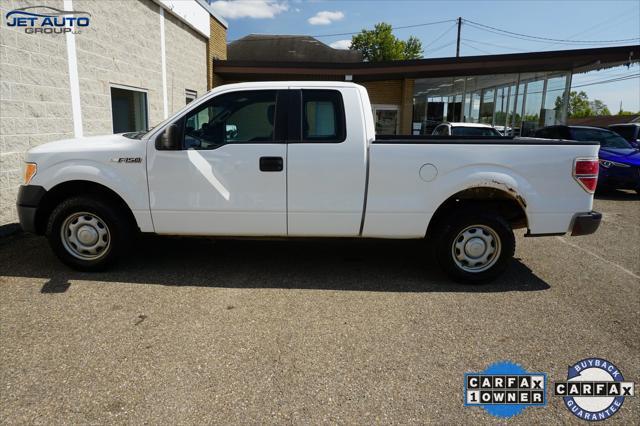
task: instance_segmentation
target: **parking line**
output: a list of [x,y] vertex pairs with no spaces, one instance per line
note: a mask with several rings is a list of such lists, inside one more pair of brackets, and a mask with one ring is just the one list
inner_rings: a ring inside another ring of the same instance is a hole
[[612,265],[629,275],[640,280],[640,276],[631,271],[616,263],[606,259],[595,253],[570,242],[561,237],[558,236],[557,239],[562,242],[570,246],[580,250],[596,258]]

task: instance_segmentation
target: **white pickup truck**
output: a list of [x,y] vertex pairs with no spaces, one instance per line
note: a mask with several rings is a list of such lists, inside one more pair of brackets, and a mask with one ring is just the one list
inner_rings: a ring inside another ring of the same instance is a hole
[[507,267],[515,251],[514,228],[527,228],[527,236],[594,233],[602,216],[591,210],[598,169],[598,144],[528,138],[432,136],[422,137],[376,138],[370,102],[365,87],[350,83],[324,82],[262,82],[224,85],[209,92],[148,132],[119,134],[53,142],[33,148],[26,154],[25,183],[20,189],[17,204],[23,230],[47,235],[53,250],[64,263],[80,270],[100,270],[111,264],[127,247],[136,232],[182,235],[245,237],[312,237],[429,239],[441,266],[458,281],[481,282],[494,278]]

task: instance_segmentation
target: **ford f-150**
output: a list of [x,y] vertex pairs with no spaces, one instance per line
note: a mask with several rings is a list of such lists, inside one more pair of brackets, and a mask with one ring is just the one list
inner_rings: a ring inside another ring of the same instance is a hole
[[481,282],[493,279],[507,267],[516,249],[513,229],[526,228],[526,236],[594,233],[602,216],[592,210],[593,194],[598,178],[598,142],[573,142],[531,138],[434,136],[376,137],[370,102],[365,88],[352,83],[324,82],[264,82],[223,85],[214,89],[149,131],[48,142],[30,150],[25,158],[25,180],[17,199],[20,221],[24,230],[46,235],[54,252],[64,263],[80,270],[101,270],[113,263],[137,232],[180,235],[247,237],[312,237],[428,239],[441,266],[457,281]]

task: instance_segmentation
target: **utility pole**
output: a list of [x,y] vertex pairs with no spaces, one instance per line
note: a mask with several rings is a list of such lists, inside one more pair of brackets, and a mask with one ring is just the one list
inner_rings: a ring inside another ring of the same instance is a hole
[[457,42],[456,53],[456,57],[459,57],[460,55],[460,45],[462,18],[460,17],[458,17],[457,22]]

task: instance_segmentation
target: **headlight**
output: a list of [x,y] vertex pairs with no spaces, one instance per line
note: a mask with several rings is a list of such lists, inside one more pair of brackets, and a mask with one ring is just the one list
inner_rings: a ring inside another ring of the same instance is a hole
[[25,163],[24,184],[28,185],[37,172],[37,164],[35,163]]
[[630,165],[625,164],[613,161],[607,160],[599,160],[601,166],[606,167],[604,168],[617,167],[630,167]]

